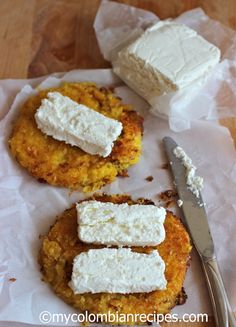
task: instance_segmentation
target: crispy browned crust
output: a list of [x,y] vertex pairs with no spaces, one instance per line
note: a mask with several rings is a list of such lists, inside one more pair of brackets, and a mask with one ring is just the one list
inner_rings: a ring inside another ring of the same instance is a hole
[[[165,291],[155,291],[150,293],[128,294],[130,295],[101,293],[97,294],[86,293],[86,294],[75,295],[68,285],[71,277],[73,258],[78,254],[93,248],[100,248],[103,246],[82,243],[78,238],[77,233],[77,222],[75,205],[62,214],[51,228],[47,236],[43,237],[43,243],[39,255],[39,260],[44,280],[50,284],[57,295],[67,303],[82,311],[88,311],[94,313],[120,312],[125,314],[130,313],[166,313],[177,304],[183,303],[186,298],[182,288],[188,264],[191,248],[189,236],[180,220],[170,212],[168,212],[165,223],[166,235],[165,241],[157,247],[132,247],[133,251],[148,253],[156,248],[166,263],[166,268],[165,275],[168,283]],[[121,203],[126,202],[130,204],[138,203],[147,204],[152,204],[152,201],[141,199],[134,201],[127,195],[93,195],[93,199],[106,202]]]
[[[88,192],[96,190],[113,181],[117,175],[122,175],[129,166],[135,164],[139,159],[141,152],[142,126],[143,119],[133,110],[131,106],[123,104],[120,99],[114,95],[110,89],[103,88],[99,88],[93,83],[84,83],[67,83],[57,88],[40,91],[37,95],[29,98],[23,106],[13,128],[12,134],[9,141],[9,145],[11,152],[18,162],[40,181],[45,181],[53,185],[66,187],[72,189],[77,189],[82,188],[83,192]],[[95,110],[107,116],[121,121],[123,125],[123,129],[122,133],[115,143],[113,150],[109,157],[105,158],[88,154],[78,148],[56,140],[42,133],[37,127],[34,117],[35,112],[40,105],[42,99],[46,97],[49,91],[57,91],[69,97],[73,100],[86,105]]]

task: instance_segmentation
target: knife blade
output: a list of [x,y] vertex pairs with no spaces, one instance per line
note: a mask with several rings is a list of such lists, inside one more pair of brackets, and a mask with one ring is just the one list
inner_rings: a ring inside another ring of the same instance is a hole
[[191,233],[193,243],[198,251],[206,260],[214,258],[214,246],[207,219],[204,204],[200,193],[198,198],[190,191],[186,183],[186,169],[180,159],[176,157],[173,151],[178,145],[174,140],[169,137],[163,139],[167,155],[169,159],[171,169],[173,174],[174,180],[174,184],[177,190],[180,199],[183,201],[182,208],[184,215],[185,224],[186,224]]
[[205,275],[212,304],[216,325],[218,327],[236,327],[236,322],[232,310],[230,306],[218,266],[214,249],[214,245],[209,226],[204,204],[200,191],[198,197],[192,193],[187,184],[186,173],[186,169],[181,159],[176,157],[174,150],[178,145],[171,137],[165,137],[163,141],[165,149],[173,176],[176,189],[179,197],[183,202],[181,208],[183,211],[183,221],[189,232],[193,243],[202,261],[203,269]]

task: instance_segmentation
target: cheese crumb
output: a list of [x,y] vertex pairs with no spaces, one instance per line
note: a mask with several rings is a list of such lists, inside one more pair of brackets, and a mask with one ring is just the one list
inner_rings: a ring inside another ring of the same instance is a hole
[[183,203],[183,202],[180,198],[177,202],[178,206],[181,207],[182,207]]
[[192,161],[187,155],[181,147],[177,146],[173,151],[174,155],[181,160],[183,164],[186,169],[186,184],[188,185],[188,189],[198,198],[199,197],[199,193],[203,188],[203,178],[199,176],[195,176],[196,168],[193,164]]

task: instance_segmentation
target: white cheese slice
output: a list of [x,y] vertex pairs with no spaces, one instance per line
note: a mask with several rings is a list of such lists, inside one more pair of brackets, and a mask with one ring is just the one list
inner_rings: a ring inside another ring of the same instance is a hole
[[147,254],[132,252],[131,249],[123,248],[117,249],[102,248],[104,249],[92,249],[87,252],[84,252],[78,255],[74,259],[72,276],[69,285],[76,295],[89,292],[94,293],[106,292],[107,293],[127,293],[150,292],[156,290],[162,290],[166,288],[167,282],[164,275],[165,267],[165,263],[157,251]]
[[154,246],[159,244],[165,240],[165,232],[164,223],[166,214],[166,210],[162,207],[158,207],[154,205],[141,205],[137,204],[133,205],[123,204],[114,204],[110,202],[86,201],[76,204],[77,211],[78,227],[78,233],[79,237],[83,242],[108,245],[129,246]]
[[114,62],[114,72],[139,94],[143,96],[148,100],[154,97],[181,89],[194,84],[202,84],[212,69],[220,61],[220,50],[215,46],[207,41],[187,26],[170,21],[160,21],[149,28],[134,42],[120,51]]
[[111,153],[114,142],[122,132],[122,123],[116,120],[107,117],[87,107],[72,100],[68,97],[56,92],[51,92],[47,94],[48,99],[43,99],[41,105],[34,116],[39,129],[46,134],[58,140],[63,141],[73,146],[77,146],[86,152],[93,155],[99,155],[103,157],[107,157]]

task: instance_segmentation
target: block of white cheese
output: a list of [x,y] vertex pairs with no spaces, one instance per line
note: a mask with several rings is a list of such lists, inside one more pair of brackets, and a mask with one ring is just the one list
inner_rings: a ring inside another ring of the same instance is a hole
[[98,155],[103,157],[107,157],[111,153],[114,142],[122,132],[122,123],[116,120],[107,117],[87,107],[72,100],[68,97],[63,95],[58,92],[51,92],[47,94],[47,98],[43,99],[41,105],[35,114],[35,118],[38,128],[44,133],[60,141],[63,141],[73,146],[77,146],[86,152],[93,155]]
[[139,205],[141,204],[129,205],[127,203],[121,204],[114,204],[110,202],[86,201],[76,204],[77,211],[78,229],[78,235],[82,242],[108,245],[129,246],[154,246],[159,244],[165,240],[165,232],[164,223],[166,214],[166,210],[162,207],[158,207],[154,205]]
[[220,59],[220,50],[215,46],[207,41],[187,26],[170,21],[160,21],[146,30],[139,38],[119,52],[113,64],[114,72],[139,94],[148,100],[160,95],[179,90],[189,86],[203,83],[207,76]]
[[69,285],[76,295],[89,292],[94,293],[106,292],[107,293],[120,293],[124,294],[128,293],[149,292],[156,290],[162,290],[166,288],[167,282],[164,275],[165,267],[165,263],[156,250],[148,254],[133,252],[127,248],[116,249],[106,248],[101,249],[92,249],[87,252],[84,252],[78,255],[74,258],[72,276]]

